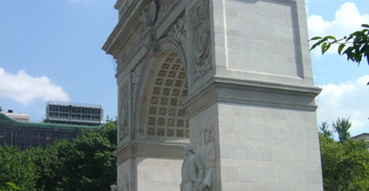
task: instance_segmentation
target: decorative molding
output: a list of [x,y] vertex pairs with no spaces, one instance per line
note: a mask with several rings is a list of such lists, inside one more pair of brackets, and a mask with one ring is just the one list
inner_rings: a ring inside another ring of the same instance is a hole
[[166,143],[159,141],[153,141],[135,140],[130,142],[129,142],[124,145],[116,150],[113,154],[118,159],[117,166],[118,166],[128,160],[136,157],[159,158],[183,159],[184,155],[183,150],[186,144],[187,143]]
[[134,107],[136,104],[136,99],[138,95],[138,83],[139,85],[141,78],[142,80],[142,74],[143,66],[145,62],[145,60],[149,57],[146,57],[142,59],[143,60],[139,62],[137,66],[132,72],[132,102]]
[[[137,98],[140,97],[140,96],[142,89],[140,89],[139,85],[140,85],[143,79],[142,73],[143,73],[145,67],[143,66],[146,64],[148,64],[148,60],[151,58],[148,56],[144,56],[134,69],[132,72],[132,94],[131,94],[133,110],[133,121],[136,121],[138,113],[136,113],[138,109],[138,108],[137,104],[141,103],[137,101]],[[141,135],[145,134],[144,133],[144,127],[140,125],[134,125],[139,127],[138,132]],[[137,122],[132,122],[135,123]]]
[[236,80],[221,78],[213,78],[213,80],[207,82],[200,88],[188,95],[181,103],[188,109],[190,116],[187,118],[190,119],[216,102],[224,102],[242,104],[254,105],[302,110],[311,111],[316,111],[317,107],[315,103],[315,97],[320,93],[321,89],[317,87],[311,86],[305,87],[274,83],[257,82],[253,81]]
[[131,36],[131,40],[130,44],[126,45],[123,51],[122,55],[119,59],[120,64],[121,63],[124,63],[128,61],[136,50],[138,49],[143,42],[145,38],[144,37],[144,30],[142,29],[140,29],[140,25],[143,23],[139,22],[139,19],[136,19],[135,24],[131,27],[131,31],[126,31],[127,36]]
[[179,0],[165,0],[162,2],[161,9],[159,11],[158,16],[158,20],[160,20],[164,17],[166,16],[166,15]]
[[195,5],[195,6],[190,9],[189,14],[190,23],[191,39],[192,47],[193,47],[191,55],[192,63],[192,70],[193,74],[192,79],[192,83],[194,83],[200,79],[204,76],[213,68],[212,64],[211,51],[211,41],[210,34],[211,36],[210,25],[210,19],[209,0],[199,0]]
[[142,12],[142,19],[146,24],[146,28],[149,27],[154,27],[157,19],[158,18],[158,14],[160,7],[159,1],[157,0],[148,0],[148,3],[145,7]]
[[[158,23],[166,19],[168,15],[174,8],[177,3],[178,5],[179,0],[167,0],[163,1],[157,0],[145,0],[140,3],[133,3],[137,9],[129,10],[138,12],[138,14],[132,14],[127,12],[126,15],[128,21],[119,21],[119,23],[105,44],[103,48],[107,53],[111,54],[118,60],[120,65],[129,61],[142,46],[145,46],[150,51],[150,56],[156,56],[160,51],[160,47],[158,42],[160,34],[156,34],[157,26]],[[123,44],[123,49],[117,49],[117,47],[122,47]],[[122,29],[124,30],[117,30]]]
[[123,83],[122,87],[120,88],[119,99],[119,116],[118,120],[119,134],[119,142],[120,142],[129,135],[129,91],[129,83]]
[[183,47],[186,47],[187,43],[186,44],[187,35],[187,31],[185,27],[186,25],[186,19],[185,15],[184,15],[179,18],[170,30],[168,34],[169,37],[171,37],[179,44]]

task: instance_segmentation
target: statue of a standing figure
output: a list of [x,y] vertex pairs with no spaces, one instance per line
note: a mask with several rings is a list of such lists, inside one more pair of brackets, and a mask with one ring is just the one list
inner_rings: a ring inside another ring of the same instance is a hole
[[183,191],[201,191],[204,189],[203,182],[204,170],[205,170],[200,158],[195,154],[191,145],[187,145],[185,149],[185,158],[182,165],[182,182],[180,186],[180,190]]

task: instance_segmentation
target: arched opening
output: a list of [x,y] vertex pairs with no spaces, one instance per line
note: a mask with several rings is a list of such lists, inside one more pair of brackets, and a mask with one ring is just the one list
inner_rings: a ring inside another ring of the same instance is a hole
[[157,57],[153,64],[145,85],[144,98],[146,102],[141,114],[141,121],[144,126],[144,136],[148,139],[168,140],[169,139],[188,139],[189,135],[189,123],[186,116],[185,108],[180,104],[183,97],[187,96],[188,91],[185,70],[180,58],[178,54],[173,51],[167,50],[162,53],[159,57]]

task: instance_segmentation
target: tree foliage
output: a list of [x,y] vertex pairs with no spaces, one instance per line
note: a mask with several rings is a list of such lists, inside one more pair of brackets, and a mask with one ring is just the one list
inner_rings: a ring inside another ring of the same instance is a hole
[[351,137],[349,130],[350,129],[352,124],[351,123],[349,120],[349,118],[338,118],[336,122],[332,123],[332,125],[334,129],[334,131],[338,134],[339,142],[341,142],[341,143],[347,140]]
[[36,190],[49,191],[59,191],[76,190],[80,191],[95,190],[110,190],[110,185],[116,183],[116,158],[111,154],[116,148],[116,121],[108,120],[101,129],[94,131],[89,131],[82,134],[71,142],[64,140],[59,140],[48,146],[44,149],[31,147],[23,151],[19,151],[17,148],[9,147],[0,147],[0,191],[11,190],[32,191]]
[[28,153],[24,152],[20,152],[17,148],[6,146],[0,147],[0,190],[16,190],[18,189],[24,191],[32,191],[36,190],[35,188],[38,177],[36,170],[36,166],[33,159]]
[[369,143],[364,141],[358,141],[351,139],[346,140],[342,143],[336,142],[331,138],[320,135],[321,158],[322,162],[323,182],[325,191],[350,191],[369,190],[369,154],[368,150],[369,146]]
[[322,122],[322,123],[319,127],[320,132],[318,133],[325,137],[330,138],[331,138],[333,134],[332,135],[332,131],[329,130],[329,124],[326,122]]
[[347,60],[350,60],[359,64],[360,64],[364,56],[367,60],[369,65],[369,24],[362,24],[363,29],[352,33],[339,39],[331,35],[323,37],[318,36],[311,38],[311,41],[317,41],[311,46],[311,51],[320,45],[322,54],[326,53],[330,49],[333,44],[338,44],[338,54],[347,56]]
[[327,122],[323,122],[319,128],[320,132],[319,134],[320,140],[321,157],[324,189],[326,191],[350,191],[369,190],[369,142],[361,141],[350,139],[350,133],[347,131],[351,128],[351,123],[348,118],[338,118],[332,125],[334,132],[338,134],[339,140],[337,143],[332,136],[333,132],[329,130],[329,126]]

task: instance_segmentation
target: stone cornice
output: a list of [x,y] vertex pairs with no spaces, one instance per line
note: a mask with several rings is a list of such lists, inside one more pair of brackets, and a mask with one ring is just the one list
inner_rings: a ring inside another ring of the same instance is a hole
[[116,150],[112,154],[118,158],[117,164],[118,166],[129,159],[132,159],[136,157],[159,158],[183,159],[184,155],[184,151],[183,150],[186,145],[186,143],[165,142],[161,141],[143,140],[133,140],[120,147]]
[[[102,48],[107,54],[111,54],[117,60],[121,59],[121,55],[122,49],[126,49],[126,43],[130,40],[132,40],[131,36],[137,31],[127,32],[129,28],[136,24],[142,15],[142,10],[145,5],[144,0],[136,0],[131,3],[129,10],[128,10],[123,17],[125,19],[120,19],[117,25],[107,40]],[[177,19],[170,16],[173,12],[183,11],[187,2],[183,1],[172,0],[170,4],[170,9],[166,10],[160,10],[158,18],[155,25],[149,31],[147,27],[140,36],[141,40],[136,46],[139,47],[150,33],[157,30],[158,37],[162,35],[166,30],[168,25],[172,24],[172,19]],[[136,48],[131,52],[137,52]],[[164,7],[160,8],[163,9]]]
[[114,8],[118,10],[118,12],[123,5],[125,1],[129,1],[127,0],[117,0],[117,1],[114,6]]
[[107,54],[112,54],[115,58],[117,55],[118,50],[119,49],[115,48],[122,45],[118,43],[122,41],[123,35],[124,37],[123,32],[127,30],[134,22],[134,19],[131,19],[137,17],[141,12],[136,10],[142,9],[143,4],[143,0],[135,0],[130,6],[129,11],[127,11],[127,12],[123,18],[128,18],[126,19],[119,19],[118,23],[110,35],[105,43],[102,48]]
[[237,103],[242,104],[257,105],[270,107],[287,108],[293,109],[315,111],[317,107],[315,104],[315,97],[320,93],[321,89],[314,86],[297,86],[284,84],[253,81],[238,80],[215,77],[207,82],[200,88],[189,94],[182,102],[188,108],[189,118],[191,118],[214,103],[218,102]]
[[237,86],[237,88],[242,87],[250,87],[266,89],[273,90],[282,91],[293,92],[297,93],[308,94],[311,96],[317,96],[321,91],[322,90],[318,87],[314,86],[301,86],[285,84],[278,83],[274,83],[258,81],[239,80],[226,78],[215,77],[213,81],[221,87],[226,86]]

